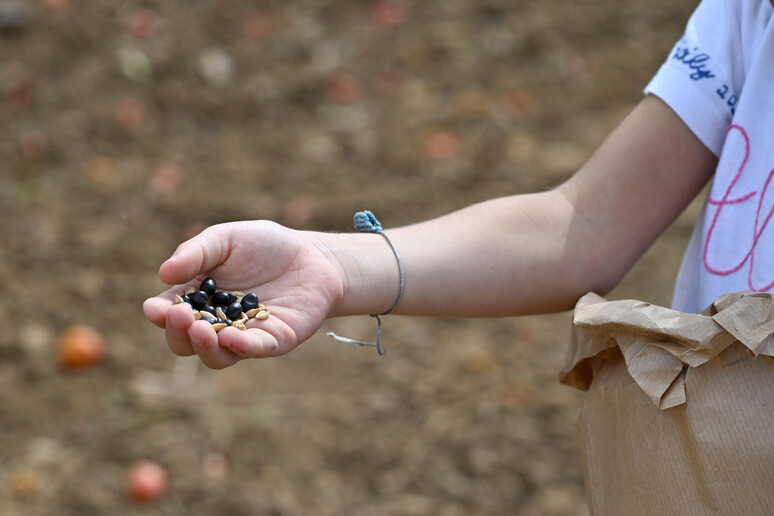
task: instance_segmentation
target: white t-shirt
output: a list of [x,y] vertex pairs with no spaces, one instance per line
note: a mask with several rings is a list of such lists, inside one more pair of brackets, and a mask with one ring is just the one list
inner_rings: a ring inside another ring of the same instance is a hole
[[665,101],[719,159],[711,190],[691,239],[675,286],[673,309],[698,313],[723,293],[743,290],[774,291],[774,219],[774,165],[774,9],[768,0],[703,0],[689,20],[685,33],[645,90]]

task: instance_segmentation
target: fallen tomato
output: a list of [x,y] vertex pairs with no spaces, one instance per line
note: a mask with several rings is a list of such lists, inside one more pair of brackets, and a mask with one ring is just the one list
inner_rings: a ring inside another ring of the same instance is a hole
[[165,495],[168,487],[168,476],[166,471],[163,467],[156,463],[148,460],[143,460],[132,465],[128,473],[127,480],[127,495],[133,502],[146,503],[151,502],[159,499]]
[[95,329],[86,325],[76,325],[68,328],[60,334],[58,341],[58,357],[61,366],[68,369],[83,369],[94,365],[100,362],[104,356],[105,352],[105,346],[104,339],[100,333]]

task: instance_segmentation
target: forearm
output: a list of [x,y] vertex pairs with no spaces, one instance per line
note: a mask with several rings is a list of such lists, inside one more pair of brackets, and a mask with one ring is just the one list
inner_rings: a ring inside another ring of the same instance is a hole
[[580,235],[572,234],[573,209],[559,190],[501,198],[474,205],[431,222],[392,231],[392,237],[404,251],[408,286],[401,313],[449,316],[500,316],[557,311],[570,308],[578,297],[592,287],[593,279],[587,273],[582,249],[572,248]]
[[[405,271],[405,293],[396,314],[450,317],[489,317],[555,311],[571,308],[579,296],[599,285],[597,272],[588,268],[588,241],[575,225],[572,207],[559,190],[500,198],[471,206],[436,219],[406,227],[386,230],[398,249]],[[328,235],[328,245],[334,247],[347,280],[342,302],[333,315],[380,313],[389,309],[398,295],[399,279],[397,261],[387,241],[381,235]]]

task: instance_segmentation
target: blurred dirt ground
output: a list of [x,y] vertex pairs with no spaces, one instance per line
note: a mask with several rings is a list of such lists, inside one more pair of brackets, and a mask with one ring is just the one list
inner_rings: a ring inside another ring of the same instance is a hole
[[[162,332],[143,319],[141,301],[163,289],[155,271],[178,243],[207,225],[231,220],[268,218],[299,228],[350,232],[353,212],[370,208],[387,227],[410,223],[495,196],[554,187],[578,167],[641,96],[641,91],[679,37],[695,2],[443,0],[323,1],[175,0],[0,0],[0,275],[3,279],[0,349],[0,512],[3,516],[137,514],[198,515],[587,515],[575,423],[584,395],[557,383],[570,330],[570,314],[489,320],[386,319],[383,336],[389,354],[328,340],[325,330],[370,339],[375,323],[368,317],[331,320],[316,337],[285,358],[241,363],[220,373],[198,368],[196,359],[177,359],[167,350]],[[610,298],[632,297],[668,305],[673,281],[696,210],[695,205],[671,228]],[[59,368],[54,347],[60,331],[73,324],[91,324],[106,336],[108,357],[96,367],[76,374]],[[155,504],[140,506],[128,502],[123,488],[128,467],[141,458],[157,461],[169,471],[170,492]]]

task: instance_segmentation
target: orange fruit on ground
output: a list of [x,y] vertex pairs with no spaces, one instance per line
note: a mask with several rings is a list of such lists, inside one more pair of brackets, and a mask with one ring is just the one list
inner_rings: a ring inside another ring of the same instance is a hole
[[428,136],[425,141],[424,150],[426,155],[432,159],[440,161],[453,159],[458,155],[462,147],[462,143],[460,139],[456,134],[446,131],[439,131]]
[[90,367],[100,362],[104,356],[105,350],[105,344],[104,339],[100,333],[92,327],[85,325],[76,325],[68,328],[60,334],[58,341],[58,355],[60,364],[67,369],[82,369]]
[[127,496],[133,501],[143,503],[151,502],[159,499],[165,495],[168,487],[168,476],[166,470],[158,464],[152,461],[146,460],[142,460],[131,466],[127,476]]

